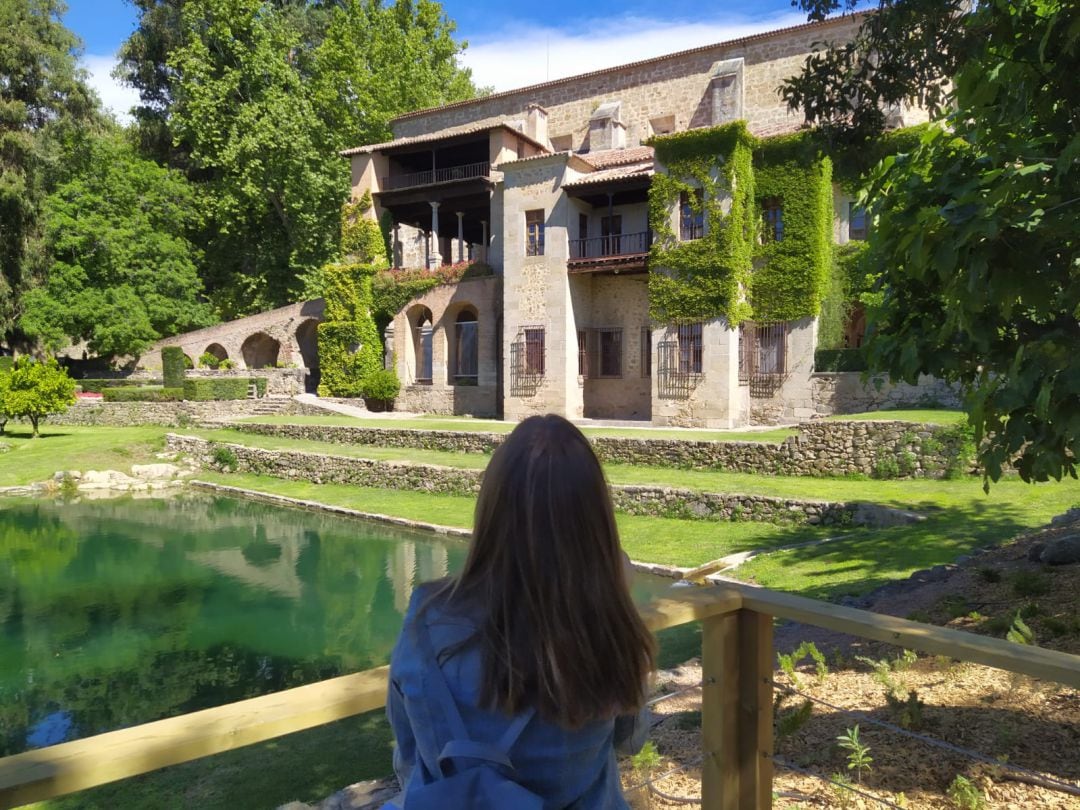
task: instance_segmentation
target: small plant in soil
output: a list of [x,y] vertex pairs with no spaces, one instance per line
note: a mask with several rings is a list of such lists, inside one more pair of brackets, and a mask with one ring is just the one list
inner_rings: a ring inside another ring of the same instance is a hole
[[916,690],[910,690],[906,699],[899,698],[895,693],[888,692],[885,697],[888,707],[898,725],[902,728],[917,731],[922,729],[924,724],[923,713],[925,702],[920,699]]
[[961,775],[957,775],[947,789],[947,794],[953,805],[961,810],[981,810],[985,805],[984,797],[978,787],[965,777]]
[[801,682],[796,671],[797,666],[808,657],[814,661],[816,675],[819,682],[824,682],[830,672],[824,656],[818,649],[814,643],[804,641],[791,653],[786,655],[778,653],[778,666],[788,676],[795,688],[801,688]]
[[1006,635],[1006,639],[1014,643],[1026,645],[1036,646],[1036,641],[1035,634],[1024,621],[1018,611],[1013,621],[1012,625]]
[[[643,782],[647,782],[651,775],[659,766],[662,761],[654,742],[649,739],[643,746],[639,752],[631,757],[631,764],[635,772]],[[644,791],[649,807],[652,807],[651,794],[646,785]]]
[[1000,582],[1002,578],[1001,572],[994,568],[988,566],[984,566],[977,569],[977,572],[980,578],[985,582],[991,584]]
[[1023,571],[1016,574],[1012,581],[1013,592],[1019,597],[1035,597],[1042,596],[1048,593],[1050,589],[1050,585],[1045,576],[1032,571]]
[[868,772],[872,770],[873,759],[870,755],[870,747],[859,739],[859,725],[857,724],[852,728],[846,729],[844,733],[837,737],[839,747],[847,751],[847,769],[855,774],[856,782],[861,784],[862,775],[864,771]]
[[806,700],[797,707],[784,711],[779,708],[783,700],[782,695],[778,695],[774,707],[774,715],[776,719],[776,736],[780,738],[792,735],[805,726],[812,716],[813,704],[812,700]]
[[845,774],[838,772],[831,775],[831,791],[836,802],[836,806],[844,810],[854,806],[854,795],[852,791],[852,782]]

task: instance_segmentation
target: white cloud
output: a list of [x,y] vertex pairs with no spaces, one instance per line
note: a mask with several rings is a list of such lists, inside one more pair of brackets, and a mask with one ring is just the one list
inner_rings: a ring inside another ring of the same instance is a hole
[[117,65],[117,56],[111,55],[86,54],[82,57],[81,65],[89,75],[88,83],[97,93],[101,99],[104,107],[114,115],[121,124],[129,124],[132,120],[130,109],[139,103],[138,90],[122,84],[110,74]]
[[469,46],[462,58],[464,66],[471,68],[476,85],[493,87],[496,91],[507,90],[650,58],[673,52],[716,43],[806,22],[805,14],[791,12],[756,18],[727,15],[725,19],[689,21],[676,21],[630,17],[576,21],[572,28],[543,27],[532,24],[511,27],[477,38],[469,37]]

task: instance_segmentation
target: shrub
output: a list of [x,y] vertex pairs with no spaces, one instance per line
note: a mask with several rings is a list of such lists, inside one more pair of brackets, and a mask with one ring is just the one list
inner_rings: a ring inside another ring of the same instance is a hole
[[236,366],[234,361],[230,359],[226,359],[219,362],[218,369],[221,370],[233,370]]
[[876,461],[873,468],[873,477],[877,479],[884,480],[894,479],[900,476],[901,471],[899,462],[896,457],[886,454],[879,457]]
[[380,403],[385,407],[394,400],[400,391],[400,382],[394,370],[390,369],[381,369],[370,373],[362,382],[362,394],[365,399],[376,403]]
[[14,364],[14,358],[10,356],[0,356],[0,374],[10,372]]
[[253,378],[256,388],[256,394],[258,398],[262,398],[266,396],[268,384],[268,379],[265,377],[257,377]]
[[187,362],[187,358],[180,346],[168,346],[161,349],[164,384],[166,388],[178,388],[183,386]]
[[192,401],[233,400],[247,399],[251,379],[246,377],[228,377],[219,379],[213,378],[188,378],[183,381],[184,400]]
[[102,393],[103,400],[107,402],[165,402],[182,401],[184,397],[184,388],[147,387],[129,387],[106,388]]
[[161,386],[163,382],[162,378],[147,379],[136,381],[126,378],[86,378],[75,381],[83,392],[98,393],[103,393],[105,389],[126,387],[149,386]]
[[211,452],[211,461],[216,467],[229,472],[234,472],[238,466],[238,459],[235,453],[231,448],[221,445],[216,445]]
[[24,355],[15,362],[10,373],[0,376],[0,411],[12,418],[27,418],[31,423],[33,437],[39,436],[39,422],[50,414],[61,413],[75,403],[75,383],[53,357],[43,362]]
[[207,368],[217,370],[224,360],[209,352],[205,352],[198,358],[198,366],[202,368]]

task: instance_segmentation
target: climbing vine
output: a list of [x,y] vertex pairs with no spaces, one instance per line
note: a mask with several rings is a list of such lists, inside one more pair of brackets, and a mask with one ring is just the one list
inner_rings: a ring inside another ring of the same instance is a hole
[[463,280],[493,275],[491,266],[482,262],[465,261],[432,269],[421,268],[409,269],[396,268],[380,270],[373,279],[373,316],[381,330],[413,299],[440,285],[456,283]]
[[766,232],[754,252],[755,269],[752,278],[750,295],[755,319],[761,321],[787,321],[819,314],[832,263],[832,239],[833,217],[831,159],[821,154],[806,154],[806,136],[800,134],[761,141],[755,153],[755,175],[756,209],[762,211],[766,200],[778,200],[782,219],[782,236],[777,240]]
[[[750,315],[745,294],[752,267],[754,224],[753,214],[754,186],[752,159],[753,140],[742,121],[722,126],[688,131],[651,140],[657,159],[667,171],[654,175],[649,194],[649,221],[655,237],[650,253],[650,315],[656,321],[665,323],[726,317],[733,326]],[[672,222],[672,211],[678,211],[683,193],[694,213],[703,216],[706,228],[701,238],[680,242]]]

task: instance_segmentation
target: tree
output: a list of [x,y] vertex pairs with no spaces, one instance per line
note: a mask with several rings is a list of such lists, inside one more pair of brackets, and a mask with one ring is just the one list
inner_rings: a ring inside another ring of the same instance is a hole
[[20,327],[52,351],[83,340],[92,352],[107,357],[138,355],[157,339],[214,323],[213,311],[202,299],[202,284],[197,272],[201,252],[192,244],[191,233],[202,222],[194,192],[184,175],[139,157],[121,130],[109,129],[77,139],[68,159],[72,166],[70,178],[49,195],[44,206],[49,261],[47,283],[26,294]]
[[942,125],[931,126],[915,150],[885,160],[871,176],[867,195],[874,220],[868,251],[869,265],[883,268],[870,320],[868,349],[871,366],[913,383],[919,374],[930,374],[960,385],[980,443],[980,460],[990,481],[1013,465],[1026,481],[1075,476],[1080,446],[1080,286],[1075,282],[1080,259],[1080,83],[1080,18],[1067,0],[986,0],[960,21],[958,62],[948,99],[956,109]]
[[13,418],[26,418],[31,422],[33,438],[39,437],[39,422],[49,414],[61,413],[75,403],[75,383],[53,358],[38,360],[25,355],[17,359],[10,373],[0,388],[0,410]]
[[22,311],[22,296],[41,282],[45,271],[43,259],[41,209],[48,185],[54,135],[95,117],[96,101],[74,61],[79,40],[59,22],[65,6],[57,0],[0,0],[0,187],[0,341],[11,343],[18,338],[16,327]]

